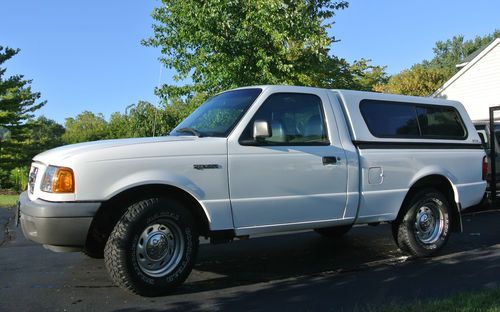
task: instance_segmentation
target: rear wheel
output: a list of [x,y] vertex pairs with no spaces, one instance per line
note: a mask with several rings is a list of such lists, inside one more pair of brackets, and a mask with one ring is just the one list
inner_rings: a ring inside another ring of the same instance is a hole
[[402,211],[399,218],[393,222],[392,229],[395,240],[401,250],[411,255],[419,257],[425,257],[432,256],[444,247],[450,235],[450,206],[445,196],[437,190],[429,188],[416,193]]
[[193,218],[189,211],[178,201],[162,198],[144,200],[130,206],[127,211],[116,225],[110,236],[105,248],[105,264],[112,279],[120,287],[143,296],[154,296],[166,294],[185,280],[191,271],[194,264],[198,248],[198,236]]
[[315,232],[325,237],[333,238],[337,238],[341,237],[347,233],[352,227],[352,225],[342,225],[340,226],[321,228],[315,229]]

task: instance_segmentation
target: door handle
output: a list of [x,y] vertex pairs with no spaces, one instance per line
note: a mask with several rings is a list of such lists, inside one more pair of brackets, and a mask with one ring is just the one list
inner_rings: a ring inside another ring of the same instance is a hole
[[334,156],[323,156],[322,159],[323,165],[328,165],[337,164],[337,161],[341,161],[339,160],[341,159]]

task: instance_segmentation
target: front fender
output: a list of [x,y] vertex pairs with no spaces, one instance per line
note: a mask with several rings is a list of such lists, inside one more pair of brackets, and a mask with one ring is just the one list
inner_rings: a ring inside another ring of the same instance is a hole
[[[200,203],[209,221],[211,230],[232,229],[233,225],[231,207],[229,197],[226,162],[224,157],[213,156],[204,158],[200,157],[196,160],[185,157],[167,161],[156,159],[139,162],[135,161],[123,162],[117,162],[113,164],[105,163],[94,163],[85,170],[77,171],[76,177],[80,179],[76,180],[77,201],[105,201],[129,189],[139,186],[155,184],[173,186],[187,193]],[[197,170],[193,168],[193,163],[217,163],[219,167],[208,170]]]
[[190,194],[195,199],[200,202],[205,198],[205,192],[191,180],[184,176],[156,170],[145,170],[147,171],[134,172],[121,178],[108,186],[104,192],[106,195],[106,200],[111,198],[124,191],[138,186],[156,184],[174,186]]
[[211,231],[233,229],[233,224],[232,215],[229,198],[225,199],[210,199],[202,188],[193,181],[186,177],[166,172],[156,171],[148,171],[138,172],[125,176],[121,179],[110,185],[106,191],[108,199],[127,190],[135,187],[154,184],[159,185],[173,186],[187,193],[198,201],[204,212],[209,223],[209,227]]

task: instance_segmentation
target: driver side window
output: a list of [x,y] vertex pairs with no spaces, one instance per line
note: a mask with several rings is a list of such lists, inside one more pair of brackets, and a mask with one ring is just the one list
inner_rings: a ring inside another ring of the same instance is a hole
[[[321,99],[317,96],[312,94],[288,93],[275,93],[268,97],[256,113],[244,131],[240,139],[240,144],[245,145],[286,145],[290,146],[297,145],[328,145],[329,143],[326,131]],[[270,137],[264,138],[257,142],[253,141],[253,125],[255,120],[266,121],[270,130]]]

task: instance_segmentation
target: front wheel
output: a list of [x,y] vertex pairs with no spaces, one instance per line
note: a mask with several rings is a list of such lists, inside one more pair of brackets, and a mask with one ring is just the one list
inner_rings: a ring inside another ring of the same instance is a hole
[[107,242],[104,253],[106,267],[113,281],[119,286],[124,289],[143,296],[156,296],[166,294],[185,280],[190,273],[194,264],[198,248],[198,236],[192,214],[180,202],[164,198],[151,198],[131,205],[116,225]]
[[450,235],[450,206],[445,196],[440,192],[434,189],[429,188],[416,193],[402,211],[399,218],[393,222],[392,227],[394,237],[397,244],[401,250],[411,255],[419,257],[425,257],[432,256],[444,247]]

